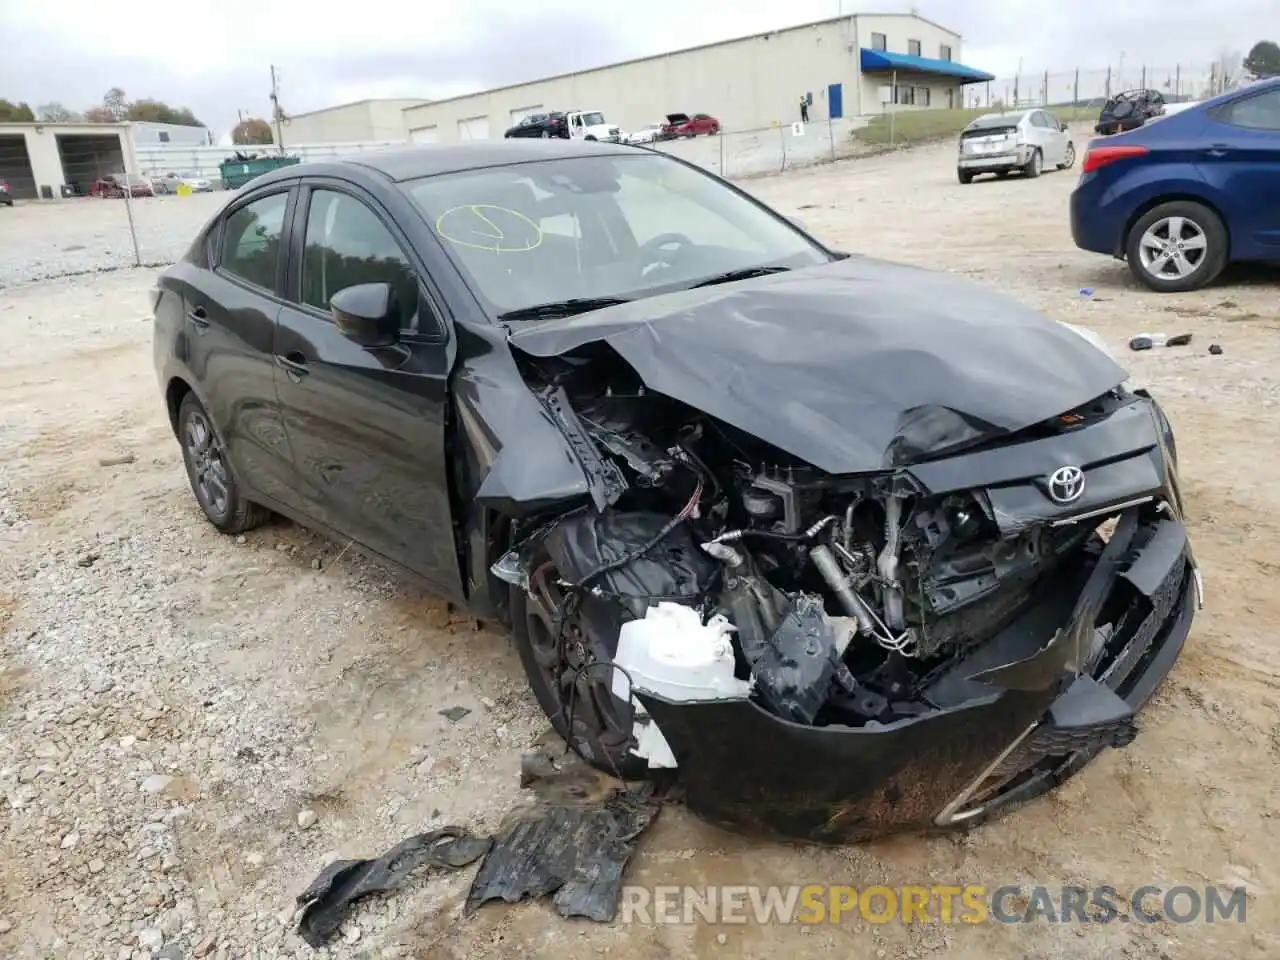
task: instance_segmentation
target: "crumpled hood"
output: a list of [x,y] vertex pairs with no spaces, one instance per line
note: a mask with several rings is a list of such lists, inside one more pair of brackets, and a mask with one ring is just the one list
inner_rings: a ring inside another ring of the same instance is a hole
[[986,288],[943,273],[855,256],[835,263],[750,280],[652,297],[574,317],[532,323],[510,334],[511,346],[532,356],[552,357],[596,341],[605,341],[635,370],[649,388],[705,412],[831,474],[890,469],[1029,426],[1075,408],[1125,381],[1125,370],[1074,331]]

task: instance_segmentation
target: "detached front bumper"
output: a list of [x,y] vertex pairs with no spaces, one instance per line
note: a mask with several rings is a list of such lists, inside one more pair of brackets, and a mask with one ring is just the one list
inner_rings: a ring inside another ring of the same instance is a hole
[[[845,844],[892,833],[971,821],[1048,791],[1108,746],[1125,746],[1136,733],[1135,715],[1170,670],[1183,646],[1199,603],[1199,578],[1184,526],[1167,504],[1161,513],[1150,504],[1126,510],[1106,551],[1052,577],[1018,619],[959,663],[930,680],[925,695],[938,709],[926,715],[886,725],[806,726],[778,718],[748,699],[679,704],[638,691],[637,696],[676,756],[691,811],[730,830]],[[1105,609],[1110,629],[1092,626]]]

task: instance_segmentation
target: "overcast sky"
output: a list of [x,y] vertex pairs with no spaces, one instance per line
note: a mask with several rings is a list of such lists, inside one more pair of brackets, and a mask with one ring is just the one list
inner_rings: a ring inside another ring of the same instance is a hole
[[[0,0],[0,97],[39,104],[57,100],[78,111],[100,100],[107,87],[120,86],[131,99],[149,97],[190,108],[220,135],[235,123],[237,110],[267,116],[270,64],[280,68],[282,105],[292,114],[366,97],[419,96],[434,99],[805,22],[857,11],[906,11],[911,4],[890,0],[657,0],[628,4],[595,0],[360,0],[354,3],[265,0],[179,0],[171,4],[92,3],[87,0]],[[1225,50],[1247,50],[1258,38],[1280,40],[1280,0],[1070,0],[919,0],[919,13],[963,34],[963,61],[1003,77],[1015,72],[1020,57],[1027,72],[1104,68],[1124,55],[1126,74],[1136,65],[1206,64]]]

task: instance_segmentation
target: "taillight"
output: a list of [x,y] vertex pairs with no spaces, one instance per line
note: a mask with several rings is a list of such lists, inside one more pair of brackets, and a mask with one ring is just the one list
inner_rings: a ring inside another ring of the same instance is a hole
[[1146,155],[1150,152],[1148,147],[1133,145],[1105,145],[1107,146],[1090,147],[1087,152],[1082,165],[1082,173],[1092,172],[1117,161],[1129,158]]

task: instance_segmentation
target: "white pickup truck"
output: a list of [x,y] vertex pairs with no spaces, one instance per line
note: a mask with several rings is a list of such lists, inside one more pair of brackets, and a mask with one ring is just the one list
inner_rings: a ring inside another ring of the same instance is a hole
[[620,142],[624,135],[620,127],[606,122],[601,111],[595,110],[566,112],[566,118],[570,139],[579,139],[612,142]]

